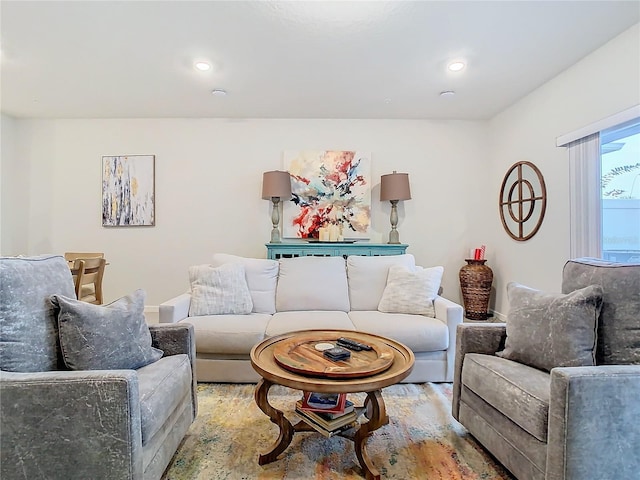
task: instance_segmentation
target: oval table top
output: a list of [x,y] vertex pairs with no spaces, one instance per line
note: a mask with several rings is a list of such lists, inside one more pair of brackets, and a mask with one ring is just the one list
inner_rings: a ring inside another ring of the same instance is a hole
[[[300,390],[324,393],[350,393],[374,391],[398,383],[409,375],[413,367],[415,359],[412,351],[400,342],[381,336],[367,333],[345,330],[304,330],[280,335],[268,338],[253,347],[250,354],[252,366],[262,377],[274,383]],[[358,360],[356,367],[356,376],[347,368],[342,368],[344,375],[340,374],[340,365],[345,362],[332,362],[318,353],[318,357],[310,359],[316,371],[309,374],[301,373],[305,370],[296,363],[304,360],[296,357],[291,364],[282,355],[299,345],[307,343],[316,335],[319,343],[338,339],[340,337],[347,337],[375,347],[372,352],[351,352]],[[373,373],[368,374],[363,366],[363,359],[370,356]],[[329,364],[334,364],[338,367],[331,370],[328,377],[320,359]],[[283,362],[288,368],[282,367]],[[389,366],[382,364],[390,362]],[[277,360],[276,355],[281,356]]]

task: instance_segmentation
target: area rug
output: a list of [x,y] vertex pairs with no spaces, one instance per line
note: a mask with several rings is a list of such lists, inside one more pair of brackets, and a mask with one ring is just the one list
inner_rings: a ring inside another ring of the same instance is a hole
[[[199,414],[164,475],[162,480],[271,479],[310,480],[346,479],[362,480],[362,471],[355,455],[352,441],[338,437],[326,438],[318,433],[296,433],[289,447],[275,462],[262,466],[258,466],[258,455],[269,450],[277,438],[279,430],[256,405],[253,398],[254,384],[198,384]],[[385,388],[383,394],[390,423],[376,431],[367,441],[367,452],[383,478],[405,480],[417,479],[440,480],[508,480],[513,479],[451,416],[451,384],[427,384],[403,384]],[[295,423],[294,405],[301,392],[274,385],[269,392],[269,401]],[[363,394],[350,394],[349,398],[361,405],[364,398]]]

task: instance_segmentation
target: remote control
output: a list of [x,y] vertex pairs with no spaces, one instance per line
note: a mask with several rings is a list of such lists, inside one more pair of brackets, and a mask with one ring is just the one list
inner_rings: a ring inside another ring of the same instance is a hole
[[349,359],[351,355],[349,351],[344,348],[338,347],[333,348],[329,349],[323,351],[323,355],[331,360],[336,361],[344,360]]
[[367,351],[372,350],[372,347],[366,344],[361,343],[355,340],[344,337],[337,338],[337,344],[346,348],[356,351],[367,350]]

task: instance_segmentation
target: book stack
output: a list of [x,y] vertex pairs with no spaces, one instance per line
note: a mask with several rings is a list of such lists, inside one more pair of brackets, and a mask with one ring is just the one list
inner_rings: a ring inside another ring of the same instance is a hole
[[357,413],[352,402],[346,398],[346,394],[319,394],[311,392],[305,392],[302,399],[296,402],[296,413],[309,425],[317,431],[327,437],[330,437],[353,427],[357,424]]

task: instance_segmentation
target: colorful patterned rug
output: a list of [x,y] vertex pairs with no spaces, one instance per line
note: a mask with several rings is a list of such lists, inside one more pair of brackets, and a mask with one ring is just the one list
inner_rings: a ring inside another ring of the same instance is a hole
[[[339,437],[326,438],[318,433],[297,433],[287,450],[275,462],[262,466],[258,466],[258,454],[269,450],[278,436],[278,428],[257,407],[253,398],[254,384],[198,384],[199,414],[164,475],[162,480],[273,479],[303,480],[362,479],[362,471],[355,455],[352,442]],[[451,417],[451,384],[398,384],[382,390],[390,423],[376,431],[367,441],[367,452],[383,478],[407,480],[414,479],[443,480],[509,480],[513,478]],[[276,385],[270,390],[269,401],[275,407],[283,411],[292,422],[297,418],[293,412],[295,401],[300,398],[300,392]],[[360,405],[364,398],[362,394],[350,395]]]

